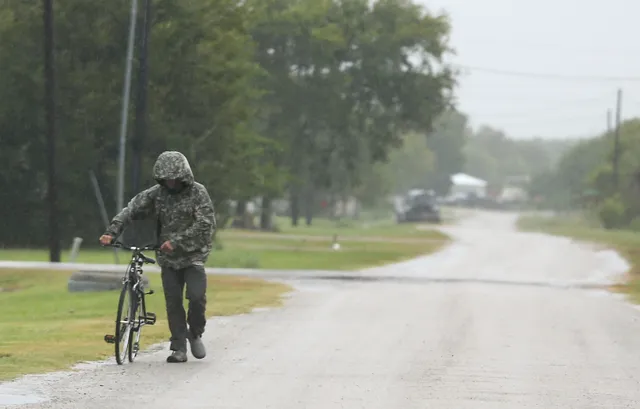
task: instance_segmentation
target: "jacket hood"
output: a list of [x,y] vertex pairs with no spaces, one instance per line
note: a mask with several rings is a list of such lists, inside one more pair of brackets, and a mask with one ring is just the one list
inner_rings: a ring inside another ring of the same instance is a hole
[[165,151],[158,156],[153,168],[153,178],[161,185],[163,180],[175,179],[180,181],[190,187],[194,182],[194,176],[187,159],[182,153],[175,151]]

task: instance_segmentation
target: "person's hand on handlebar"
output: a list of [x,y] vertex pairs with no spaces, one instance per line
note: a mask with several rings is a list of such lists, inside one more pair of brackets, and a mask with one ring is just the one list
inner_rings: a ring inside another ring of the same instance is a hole
[[113,237],[107,234],[105,234],[101,236],[99,240],[101,245],[106,246],[112,244],[113,238]]

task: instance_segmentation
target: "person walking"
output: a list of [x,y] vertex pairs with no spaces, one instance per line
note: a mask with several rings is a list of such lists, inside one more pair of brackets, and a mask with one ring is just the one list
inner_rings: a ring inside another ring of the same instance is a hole
[[[172,352],[166,361],[172,363],[187,362],[187,340],[190,344],[192,356],[201,360],[207,355],[202,339],[206,323],[206,301],[207,279],[204,267],[212,249],[213,236],[217,228],[212,200],[206,188],[195,180],[187,158],[182,153],[175,151],[166,151],[159,155],[153,167],[153,176],[157,184],[137,194],[120,213],[113,218],[109,226],[99,240],[102,245],[111,244],[131,221],[142,219],[152,216],[157,218],[158,234],[158,243],[162,243],[157,254],[158,263],[160,267],[170,334],[170,348]],[[189,311],[185,314],[183,303],[183,294],[185,287]]]

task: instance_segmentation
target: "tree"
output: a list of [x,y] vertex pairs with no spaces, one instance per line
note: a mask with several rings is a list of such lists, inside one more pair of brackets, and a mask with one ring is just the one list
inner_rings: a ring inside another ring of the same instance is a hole
[[532,185],[538,193],[551,197],[567,197],[571,207],[575,209],[586,209],[595,211],[607,227],[622,227],[631,225],[634,220],[640,216],[640,155],[640,118],[624,121],[621,127],[620,186],[613,185],[612,161],[613,147],[613,139],[611,134],[605,133],[577,143],[563,155],[551,172],[534,180]]
[[[155,183],[151,178],[151,168],[156,157],[163,150],[172,149],[184,151],[191,161],[197,178],[208,186],[218,210],[224,212],[224,205],[239,186],[248,186],[258,177],[254,164],[261,153],[260,140],[250,125],[259,91],[255,88],[254,79],[261,70],[253,59],[252,40],[246,29],[246,9],[232,0],[204,0],[200,2],[183,2],[176,0],[156,0],[154,5],[151,35],[149,94],[149,138],[143,161],[143,186]],[[68,243],[73,236],[92,237],[98,235],[103,228],[88,176],[90,169],[96,172],[106,199],[113,198],[117,149],[116,132],[118,127],[129,5],[125,0],[95,3],[78,0],[55,2],[57,52],[58,112],[60,191],[60,225],[63,239]],[[42,111],[36,107],[41,106],[42,82],[41,9],[28,2],[10,2],[0,12],[0,58],[11,63],[0,65],[0,139],[3,146],[0,155],[12,167],[0,177],[2,187],[0,213],[12,216],[0,233],[0,243],[4,245],[43,245],[46,241],[43,201],[46,191]]]
[[[150,169],[161,150],[182,150],[189,158],[197,178],[208,187],[220,216],[228,214],[226,206],[232,198],[241,203],[258,195],[263,196],[262,228],[270,228],[270,200],[288,193],[292,200],[294,220],[302,212],[310,223],[320,195],[349,196],[370,180],[370,169],[386,161],[408,132],[428,133],[435,119],[449,104],[456,74],[443,62],[450,50],[448,45],[449,21],[406,0],[352,1],[322,0],[204,0],[196,2],[154,0],[151,17],[148,83],[148,135],[143,152],[141,186],[153,185]],[[94,3],[78,0],[55,2],[57,70],[60,194],[59,201],[61,236],[67,244],[73,236],[92,237],[104,229],[93,195],[88,173],[95,172],[107,204],[112,202],[116,174],[117,140],[129,9],[129,0]],[[42,96],[42,31],[41,6],[27,2],[10,2],[0,10],[0,59],[12,63],[0,65],[0,158],[10,170],[1,174],[0,212],[11,215],[0,235],[0,246],[45,245],[46,241],[43,201],[47,194]]]
[[[540,138],[518,139],[511,138],[502,131],[485,125],[478,128],[475,132],[471,132],[464,149],[466,160],[464,171],[486,180],[492,185],[499,187],[509,183],[515,177],[533,178],[540,174],[542,179],[546,179],[546,173],[555,167],[562,154],[569,149],[572,143],[565,140],[547,140]],[[538,189],[547,182],[541,182],[536,189]]]
[[297,224],[302,197],[307,209],[312,206],[314,192],[322,190],[333,196],[347,195],[363,182],[363,170],[370,169],[366,164],[387,160],[388,152],[401,144],[401,135],[410,130],[429,130],[434,119],[448,104],[454,73],[443,62],[443,57],[451,51],[446,43],[450,25],[445,16],[433,15],[411,2],[402,0],[385,0],[371,3],[365,0],[348,1],[270,0],[250,3],[255,17],[252,30],[257,47],[257,59],[269,75],[263,86],[268,91],[264,99],[266,115],[264,133],[283,147],[282,156],[277,162],[285,164],[292,176],[287,187],[291,195],[293,225]]
[[419,188],[428,189],[433,187],[436,158],[434,152],[429,148],[427,140],[423,134],[415,133],[408,133],[405,136],[401,147],[391,152],[389,161],[386,167],[389,177],[393,184],[393,191],[397,194],[404,194],[408,189]]
[[435,161],[433,179],[432,185],[435,192],[441,195],[446,195],[450,188],[450,179],[451,175],[462,171],[465,163],[465,158],[463,150],[466,141],[470,132],[467,123],[468,121],[465,115],[455,110],[449,109],[442,114],[435,122],[434,129],[428,136],[427,144],[433,152],[435,157]]

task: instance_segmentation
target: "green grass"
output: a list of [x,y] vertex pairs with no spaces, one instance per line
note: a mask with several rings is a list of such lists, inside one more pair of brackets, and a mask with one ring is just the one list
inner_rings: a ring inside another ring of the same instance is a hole
[[[313,226],[288,227],[284,224],[281,233],[269,233],[229,229],[219,232],[222,249],[214,250],[208,262],[208,267],[241,268],[351,270],[381,265],[404,260],[424,254],[429,254],[439,249],[448,242],[448,237],[435,229],[420,230],[413,224],[398,225],[389,221],[383,221],[369,227],[360,223],[353,223],[347,226],[338,227],[334,222],[320,219],[315,221]],[[0,260],[48,261],[48,252],[43,250],[0,249]],[[77,262],[86,263],[114,263],[113,250],[106,249],[81,249]],[[342,248],[335,252],[331,247],[334,234],[337,234]],[[127,253],[121,252],[120,263],[127,262]],[[68,253],[64,253],[62,261],[68,261]]]
[[640,304],[640,233],[620,230],[606,230],[597,226],[590,220],[579,215],[570,215],[561,217],[523,216],[518,221],[519,230],[542,232],[555,235],[569,237],[581,241],[598,244],[615,250],[628,261],[631,267],[626,285],[612,288],[612,289],[627,294],[632,301]]
[[[11,379],[21,375],[66,369],[81,361],[97,360],[113,356],[113,346],[102,341],[105,333],[113,333],[119,291],[80,293],[67,292],[67,282],[71,272],[52,271],[0,269],[0,304],[0,381]],[[210,276],[208,280],[208,315],[225,316],[249,312],[256,306],[278,306],[281,301],[281,295],[289,290],[289,286],[254,279],[225,276]],[[157,325],[145,327],[143,334],[143,347],[166,340],[169,336],[160,275],[149,273],[149,279],[156,294],[147,297],[148,310],[157,313]]]
[[[331,236],[336,233],[339,237],[401,237],[424,237],[441,234],[433,229],[429,231],[420,230],[416,229],[416,224],[410,223],[397,224],[393,218],[382,219],[367,221],[360,221],[347,219],[337,220],[332,220],[321,218],[314,219],[312,226],[306,226],[303,219],[300,220],[300,224],[296,227],[292,226],[290,220],[286,218],[276,218],[276,224],[282,234],[289,234],[319,236]],[[445,223],[455,220],[454,219],[453,213],[443,211],[443,218]],[[421,224],[426,228],[434,228],[438,225],[432,225],[428,223]]]
[[[7,380],[24,374],[37,373],[68,368],[78,362],[113,356],[113,347],[102,340],[103,334],[113,332],[113,323],[119,292],[67,293],[67,280],[71,272],[0,269],[0,316],[0,380]],[[249,231],[225,230],[220,232],[222,249],[214,251],[208,263],[209,267],[234,267],[280,269],[314,269],[351,270],[375,266],[403,260],[435,251],[448,243],[448,237],[434,229],[418,230],[414,224],[398,225],[388,220],[367,224],[353,222],[345,225],[326,220],[316,220],[313,226],[286,227],[282,222],[282,233],[266,233]],[[209,280],[209,313],[213,315],[228,315],[246,312],[257,306],[278,305],[282,293],[288,290],[287,286],[252,279],[212,276]],[[168,339],[168,333],[160,280],[157,274],[150,273],[149,277],[157,295],[149,297],[149,309],[159,314],[157,325],[145,328],[144,339],[145,345]],[[42,250],[0,249],[0,260],[48,261],[48,251]],[[88,263],[114,263],[112,249],[81,249],[77,262]],[[338,235],[342,250],[332,251],[331,246],[334,233]],[[120,263],[126,263],[127,252],[121,252]],[[63,253],[63,261],[68,261],[68,253]]]

